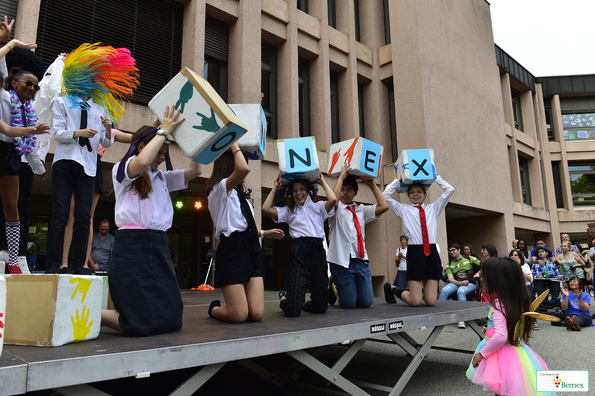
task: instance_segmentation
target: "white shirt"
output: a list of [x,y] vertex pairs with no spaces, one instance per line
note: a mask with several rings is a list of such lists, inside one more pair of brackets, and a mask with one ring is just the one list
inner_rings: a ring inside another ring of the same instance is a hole
[[242,232],[248,229],[248,224],[241,210],[239,198],[237,190],[232,189],[228,192],[226,187],[227,177],[213,187],[208,196],[208,206],[211,217],[216,229],[216,238],[219,239],[221,234],[228,237],[234,232]]
[[[389,207],[395,215],[401,218],[403,225],[403,234],[408,237],[410,245],[423,245],[423,239],[421,230],[420,213],[417,205],[409,204],[403,204],[391,198],[396,189],[400,186],[400,181],[396,179],[388,185],[382,195],[387,199]],[[453,187],[438,175],[435,180],[438,185],[444,190],[443,194],[434,202],[428,205],[422,204],[425,212],[429,243],[435,245],[437,234],[437,218],[443,210],[455,191]]]
[[401,252],[403,256],[400,260],[398,268],[398,271],[407,271],[407,262],[406,257],[408,248],[398,248],[396,252],[395,256],[398,256],[399,252]]
[[532,280],[528,281],[525,278],[526,282],[526,285],[529,285],[533,280],[532,270],[531,269],[528,264],[522,264],[521,267],[524,275],[529,275],[531,279]]
[[101,116],[107,116],[104,108],[93,103],[92,99],[87,100],[89,107],[87,115],[87,127],[99,131],[94,137],[89,139],[92,151],[88,151],[87,147],[81,146],[78,142],[79,138],[73,138],[74,131],[80,129],[81,108],[73,108],[69,97],[59,97],[52,103],[53,121],[51,131],[51,135],[58,143],[55,153],[53,163],[55,163],[60,160],[72,160],[82,165],[86,174],[91,177],[95,177],[96,173],[97,157],[98,144],[100,143],[107,148],[111,146],[114,141],[112,134],[107,139],[105,129],[101,121]]
[[273,219],[276,223],[288,223],[290,235],[293,239],[297,238],[306,237],[325,238],[324,225],[325,220],[334,214],[335,208],[333,207],[330,213],[327,213],[325,206],[326,201],[321,201],[314,203],[309,194],[303,206],[297,203],[295,204],[294,209],[295,213],[291,211],[288,207],[275,207],[277,211],[277,220]]
[[368,260],[367,250],[365,248],[365,225],[381,217],[375,215],[376,205],[347,205],[339,200],[336,212],[329,218],[329,248],[327,254],[327,261],[348,268],[350,262],[350,258],[359,258],[358,248],[357,231],[352,213],[347,207],[353,206],[361,228],[362,236],[364,243],[364,251],[365,255],[363,260]]
[[113,166],[112,175],[114,190],[116,199],[115,210],[115,222],[118,227],[142,228],[155,230],[166,231],[171,227],[173,220],[173,206],[169,193],[186,188],[188,184],[185,180],[185,170],[161,171],[162,170],[152,171],[150,166],[147,170],[151,179],[153,190],[146,199],[142,199],[134,190],[130,189],[130,184],[140,176],[140,174],[132,178],[128,174],[128,164],[137,156],[131,156],[126,163],[125,177],[120,184],[116,179],[120,161]]

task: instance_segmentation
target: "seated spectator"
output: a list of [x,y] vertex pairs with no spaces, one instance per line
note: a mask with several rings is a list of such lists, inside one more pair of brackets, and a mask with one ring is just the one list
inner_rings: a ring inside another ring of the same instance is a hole
[[[562,244],[564,244],[564,242],[570,242],[570,238],[569,234],[561,234],[561,239],[562,243],[561,246],[558,247],[555,252],[556,255],[560,255],[562,252]],[[580,249],[575,245],[571,245],[571,252],[573,252],[579,254],[580,254]]]
[[532,265],[531,255],[527,248],[527,245],[525,240],[519,239],[517,243],[517,248],[520,250],[524,257],[524,262],[530,266]]
[[553,258],[553,254],[551,250],[548,248],[546,246],[545,240],[539,237],[536,241],[536,246],[531,252],[531,257],[532,263],[536,263],[538,258],[537,253],[537,249],[541,248],[545,248],[547,253],[546,257],[551,258]]
[[556,264],[547,259],[548,250],[545,246],[536,248],[539,261],[533,264],[532,269],[532,273],[534,280],[534,286],[538,296],[542,294],[546,289],[550,290],[549,297],[552,299],[547,299],[542,302],[541,307],[546,308],[557,306],[559,304],[558,299],[560,288],[560,282],[550,279],[562,279],[564,278],[559,272]]
[[512,249],[517,249],[518,247],[518,239],[513,239],[512,244]]
[[98,230],[98,233],[93,234],[92,241],[92,250],[89,259],[89,263],[93,270],[107,271],[110,263],[112,251],[114,244],[114,236],[109,233],[110,227],[110,222],[106,219],[101,220]]
[[[461,255],[460,245],[452,243],[448,249],[451,260],[448,264],[445,273],[448,278],[449,283],[444,286],[440,293],[439,300],[447,300],[450,295],[456,292],[459,301],[467,301],[467,295],[473,293],[476,289],[476,282],[473,276],[480,271],[480,261],[472,257],[466,258]],[[466,328],[464,321],[458,323],[459,328]]]
[[592,317],[589,312],[590,298],[590,294],[586,293],[581,290],[581,281],[575,277],[571,277],[568,282],[569,290],[566,290],[563,286],[561,289],[563,295],[561,307],[565,312],[565,319],[567,327],[567,330],[580,331],[582,327],[591,326],[592,322]]
[[585,271],[584,273],[585,264],[583,259],[581,255],[571,251],[571,245],[570,241],[564,241],[561,246],[562,252],[553,261],[561,268],[561,272],[564,274],[566,279],[568,280],[573,277],[576,277],[582,280],[586,279],[585,278]]
[[470,257],[479,258],[474,253],[472,245],[468,243],[466,243],[465,245],[464,243],[462,250],[462,254],[463,256],[468,258]]

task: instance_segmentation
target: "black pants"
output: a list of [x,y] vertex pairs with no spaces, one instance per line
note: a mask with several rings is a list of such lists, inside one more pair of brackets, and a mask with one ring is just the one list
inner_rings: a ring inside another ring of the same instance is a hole
[[534,280],[534,287],[538,297],[547,289],[551,290],[548,296],[542,303],[542,305],[547,304],[553,304],[558,302],[558,298],[560,290],[560,282],[556,281],[548,280]]
[[52,165],[52,181],[51,214],[47,242],[46,262],[48,267],[61,265],[62,259],[65,227],[69,218],[71,197],[74,193],[75,204],[74,211],[74,229],[72,243],[71,263],[75,266],[83,266],[85,262],[90,225],[90,215],[93,198],[94,178],[85,174],[83,166],[75,161],[69,160],[59,160]]
[[[295,317],[300,316],[302,309],[312,312],[319,313],[325,313],[328,307],[328,277],[326,255],[321,238],[305,237],[294,239],[289,253],[290,259],[288,274],[288,282],[287,299],[281,301],[280,306],[287,316]],[[309,287],[311,294],[311,300],[304,308],[305,298],[305,294]]]
[[[18,172],[19,174],[19,192],[17,205],[20,223],[20,242],[18,256],[26,256],[27,250],[28,237],[30,220],[30,199],[35,176],[29,165],[22,163]],[[5,227],[1,226],[0,229],[0,250],[8,250],[8,245],[6,235]],[[5,222],[4,212],[0,210],[0,223],[2,226]],[[0,208],[2,207],[2,201],[0,197]]]

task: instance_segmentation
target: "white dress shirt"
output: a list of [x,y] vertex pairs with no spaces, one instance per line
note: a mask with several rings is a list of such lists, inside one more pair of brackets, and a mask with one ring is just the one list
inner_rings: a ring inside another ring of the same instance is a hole
[[361,260],[368,260],[368,255],[365,246],[365,225],[381,217],[375,215],[376,205],[359,205],[355,204],[347,205],[339,200],[336,212],[329,218],[329,248],[327,254],[327,261],[348,268],[350,262],[350,258],[359,258],[357,231],[354,220],[353,214],[348,208],[352,206],[355,207],[355,212],[359,222],[364,242],[364,258]]
[[96,173],[97,157],[98,144],[100,143],[107,148],[113,144],[114,140],[113,135],[107,138],[105,129],[101,121],[101,116],[106,116],[105,109],[98,105],[94,104],[92,99],[87,100],[89,107],[87,110],[87,128],[92,128],[99,131],[93,138],[88,138],[93,151],[88,151],[87,147],[81,146],[78,142],[79,138],[73,138],[74,131],[80,129],[81,112],[81,108],[73,108],[69,97],[59,97],[52,103],[53,119],[51,131],[51,135],[58,143],[55,153],[53,162],[55,163],[60,160],[72,160],[82,165],[86,174],[91,177],[95,177]]
[[169,194],[173,191],[177,191],[188,187],[185,178],[185,170],[162,171],[158,170],[153,172],[150,166],[147,170],[151,179],[153,190],[146,199],[141,199],[137,192],[131,189],[131,183],[138,178],[140,174],[132,178],[128,174],[128,164],[137,156],[131,156],[127,161],[124,180],[120,183],[116,180],[119,162],[113,166],[112,175],[114,190],[116,199],[115,208],[115,223],[120,228],[139,228],[166,231],[172,226],[173,218],[173,205]]
[[295,213],[291,211],[288,207],[275,207],[277,211],[277,220],[273,219],[276,223],[287,223],[289,226],[289,233],[292,238],[312,237],[325,239],[324,224],[325,220],[334,214],[335,207],[328,214],[325,207],[326,201],[321,201],[314,203],[309,195],[308,195],[303,206],[295,202],[294,209]]
[[398,256],[399,252],[401,252],[403,256],[400,260],[398,268],[398,271],[407,271],[407,262],[406,257],[408,248],[398,248],[396,252],[395,256]]
[[[383,195],[386,199],[390,208],[394,214],[401,218],[403,226],[403,234],[408,237],[410,245],[423,245],[423,239],[421,229],[420,212],[416,205],[410,204],[403,204],[391,198],[393,194],[400,185],[400,181],[396,179],[386,187]],[[453,187],[439,176],[434,180],[444,191],[442,195],[434,202],[428,205],[422,204],[425,212],[429,243],[435,245],[437,234],[437,218],[444,209],[450,199],[455,191]]]
[[[232,189],[228,192],[226,187],[227,177],[213,187],[208,196],[208,205],[212,220],[216,229],[216,238],[219,239],[221,234],[228,238],[234,231],[242,232],[248,229],[248,224],[241,210],[239,198],[237,190]],[[252,206],[250,205],[253,214]]]

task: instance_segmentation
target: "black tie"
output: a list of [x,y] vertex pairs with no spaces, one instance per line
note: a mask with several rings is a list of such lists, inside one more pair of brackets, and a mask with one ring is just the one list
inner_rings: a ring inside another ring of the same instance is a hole
[[258,256],[257,260],[261,260],[261,249],[259,241],[258,233],[254,218],[248,202],[244,195],[239,186],[236,186],[236,191],[237,191],[240,203],[241,211],[245,218],[248,224],[248,229],[250,238],[253,245],[253,254]]
[[[82,107],[81,112],[80,129],[86,129],[87,127],[87,111],[84,107],[83,109]],[[89,140],[87,137],[79,137],[78,143],[79,142],[80,147],[84,147],[86,146],[88,151],[91,152],[92,150]]]
[[26,109],[24,104],[22,104],[20,108],[21,109],[23,125],[25,127],[29,126],[28,125],[27,117],[26,114]]

